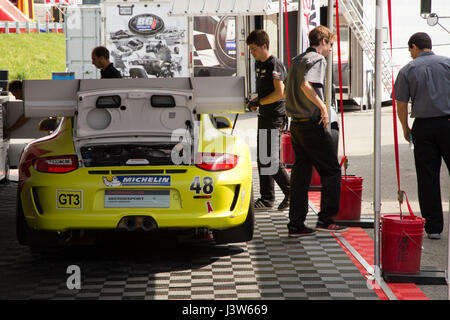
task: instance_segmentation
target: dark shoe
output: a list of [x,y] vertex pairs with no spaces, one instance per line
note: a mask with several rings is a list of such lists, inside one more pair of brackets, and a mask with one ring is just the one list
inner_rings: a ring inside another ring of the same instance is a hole
[[316,230],[313,229],[308,227],[302,227],[304,228],[296,229],[289,229],[288,234],[289,237],[295,238],[309,236],[315,235],[317,233]]
[[269,202],[260,198],[254,202],[254,209],[257,210],[269,210],[273,208],[273,203]]
[[288,208],[289,206],[289,196],[285,196],[285,197],[278,207],[278,211],[282,211]]
[[441,237],[439,233],[431,233],[427,234],[427,237],[430,239],[435,240],[439,240]]
[[338,233],[346,231],[349,229],[347,226],[342,226],[334,224],[326,224],[319,222],[316,225],[316,230],[318,231],[331,232]]

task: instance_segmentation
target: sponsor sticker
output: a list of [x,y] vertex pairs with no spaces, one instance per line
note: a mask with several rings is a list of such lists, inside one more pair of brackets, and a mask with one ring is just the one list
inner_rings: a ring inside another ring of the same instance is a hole
[[236,42],[234,41],[226,41],[225,48],[227,50],[235,50],[236,48]]
[[119,190],[115,189],[113,190],[105,190],[104,205],[105,208],[170,208],[170,190]]
[[56,207],[59,209],[82,209],[83,207],[83,191],[81,190],[56,190]]
[[128,24],[129,29],[133,32],[137,34],[146,36],[147,35],[152,35],[158,33],[164,29],[164,21],[159,17],[152,14],[146,13],[135,16],[131,18]]
[[211,201],[207,201],[209,202],[206,202],[206,205],[208,213],[210,213],[214,211],[212,205]]
[[108,187],[114,187],[135,186],[171,186],[171,176],[167,175],[147,175],[143,176],[139,175],[131,175],[129,176],[104,176],[102,177],[104,185]]

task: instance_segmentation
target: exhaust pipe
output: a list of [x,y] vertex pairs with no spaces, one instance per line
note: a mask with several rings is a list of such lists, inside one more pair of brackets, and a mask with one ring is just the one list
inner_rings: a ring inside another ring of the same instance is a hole
[[156,229],[157,226],[155,220],[152,218],[148,217],[144,217],[143,221],[142,222],[142,230],[146,231],[150,231],[151,230]]
[[125,225],[127,230],[129,231],[133,231],[137,229],[137,226],[136,219],[132,217],[129,217],[126,221]]
[[121,219],[117,227],[118,229],[130,231],[142,230],[143,231],[149,231],[157,228],[157,226],[156,222],[153,218],[146,216],[128,216]]

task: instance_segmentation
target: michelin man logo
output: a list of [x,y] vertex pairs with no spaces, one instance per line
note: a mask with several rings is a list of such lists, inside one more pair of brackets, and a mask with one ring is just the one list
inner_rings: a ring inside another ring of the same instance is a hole
[[111,177],[107,177],[103,176],[103,180],[104,184],[108,187],[115,187],[122,186],[122,182],[120,181],[119,180],[117,176],[113,176],[111,179]]
[[114,187],[135,186],[171,186],[171,176],[167,175],[147,175],[143,176],[137,175],[133,175],[131,176],[104,176],[102,177],[104,185],[108,187]]

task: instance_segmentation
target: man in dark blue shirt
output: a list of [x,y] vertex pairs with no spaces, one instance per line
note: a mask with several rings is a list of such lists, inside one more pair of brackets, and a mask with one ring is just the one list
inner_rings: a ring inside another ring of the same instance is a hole
[[110,61],[109,58],[110,56],[109,51],[105,46],[100,46],[93,49],[92,54],[92,62],[97,68],[101,69],[101,79],[112,78],[122,78],[120,71],[116,69]]
[[[436,55],[432,52],[432,41],[427,33],[415,33],[408,41],[409,50],[413,60],[406,65],[400,70],[395,83],[395,94],[398,107],[397,114],[402,126],[405,140],[414,142],[414,152],[418,189],[418,196],[421,213],[426,220],[425,229],[430,239],[440,239],[440,234],[443,230],[443,214],[440,185],[440,176],[441,162],[443,158],[450,173],[450,58]],[[411,130],[408,124],[408,103],[411,98],[411,116],[415,119]]]

